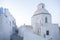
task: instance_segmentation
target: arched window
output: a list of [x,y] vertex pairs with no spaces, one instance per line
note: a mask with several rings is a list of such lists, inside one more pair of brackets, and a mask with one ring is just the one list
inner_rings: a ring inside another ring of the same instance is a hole
[[47,23],[47,17],[45,17],[45,23]]
[[46,34],[47,35],[49,35],[49,31],[47,29]]
[[44,8],[43,4],[42,7],[43,8]]

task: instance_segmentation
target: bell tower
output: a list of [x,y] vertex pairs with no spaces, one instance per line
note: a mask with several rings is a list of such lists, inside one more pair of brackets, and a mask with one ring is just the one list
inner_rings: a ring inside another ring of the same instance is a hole
[[42,3],[41,3],[39,4],[38,4],[37,8],[40,9],[44,8],[46,6]]
[[[38,4],[37,9],[34,13],[34,14],[31,19],[31,23],[33,27],[34,32],[40,35],[41,35],[42,31],[41,33],[42,27],[44,27],[44,25],[49,24],[51,24],[51,14],[49,14],[49,12],[45,9],[45,5],[43,3],[39,3],[41,4]],[[46,31],[49,32],[49,31],[50,30]],[[47,32],[47,34],[48,34],[48,33]]]

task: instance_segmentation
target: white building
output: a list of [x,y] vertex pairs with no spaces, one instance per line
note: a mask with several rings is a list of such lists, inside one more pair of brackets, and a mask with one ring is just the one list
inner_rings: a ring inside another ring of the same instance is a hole
[[10,38],[11,33],[12,34],[16,27],[15,19],[14,18],[10,13],[8,9],[4,8],[1,7],[0,10],[0,40],[9,40]]
[[40,4],[38,4],[37,9],[31,19],[31,26],[23,25],[23,26],[19,28],[19,35],[23,37],[24,39],[22,40],[60,40],[59,38],[60,36],[59,32],[60,34],[60,29],[58,25],[59,24],[52,24],[52,18],[50,13],[45,9],[45,5],[42,3]]

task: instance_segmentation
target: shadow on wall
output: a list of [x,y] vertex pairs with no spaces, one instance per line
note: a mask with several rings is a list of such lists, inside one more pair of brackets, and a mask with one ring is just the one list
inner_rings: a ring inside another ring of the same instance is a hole
[[23,37],[19,36],[18,34],[18,30],[15,30],[15,34],[14,32],[10,37],[10,40],[23,40]]

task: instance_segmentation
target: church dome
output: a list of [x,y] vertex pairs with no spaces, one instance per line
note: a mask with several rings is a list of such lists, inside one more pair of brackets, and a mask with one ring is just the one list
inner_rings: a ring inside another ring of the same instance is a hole
[[45,4],[41,3],[39,5],[38,3],[37,9],[38,10],[36,10],[34,15],[43,14],[49,14],[49,13],[45,8]]

